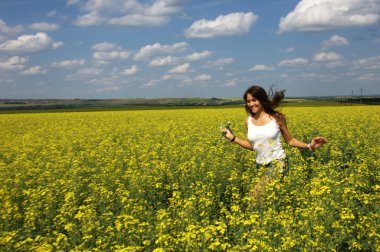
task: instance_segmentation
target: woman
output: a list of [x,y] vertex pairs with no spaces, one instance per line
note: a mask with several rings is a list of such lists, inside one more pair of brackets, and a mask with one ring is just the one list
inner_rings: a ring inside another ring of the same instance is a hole
[[246,124],[248,132],[248,140],[244,140],[236,136],[227,128],[221,129],[225,134],[226,138],[242,147],[256,152],[256,165],[258,169],[263,168],[267,169],[267,171],[258,184],[254,188],[252,192],[254,198],[258,200],[262,189],[271,179],[273,173],[279,172],[283,173],[287,166],[286,155],[281,143],[280,134],[282,135],[286,143],[291,146],[306,149],[313,151],[327,142],[325,138],[321,137],[316,137],[312,139],[310,143],[305,143],[293,137],[287,128],[285,116],[274,109],[280,104],[284,96],[284,91],[276,92],[270,101],[267,94],[263,88],[259,86],[252,86],[244,92],[245,107],[248,113]]

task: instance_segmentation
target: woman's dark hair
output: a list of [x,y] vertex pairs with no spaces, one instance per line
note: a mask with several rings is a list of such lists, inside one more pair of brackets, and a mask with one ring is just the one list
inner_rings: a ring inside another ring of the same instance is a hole
[[[269,97],[267,93],[262,87],[258,86],[250,86],[245,92],[243,96],[243,97],[246,103],[247,99],[247,95],[249,94],[253,97],[259,100],[262,105],[265,112],[271,115],[278,114],[280,113],[275,110],[278,106],[279,106],[284,97],[284,94],[285,90],[276,91],[274,92],[272,86],[269,91]],[[249,108],[245,102],[245,108],[247,112],[247,113],[252,114],[251,110]]]

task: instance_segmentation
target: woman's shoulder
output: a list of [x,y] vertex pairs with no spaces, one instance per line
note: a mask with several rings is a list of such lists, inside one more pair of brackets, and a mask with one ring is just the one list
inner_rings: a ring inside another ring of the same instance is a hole
[[286,124],[286,119],[285,115],[279,112],[277,112],[272,115],[272,116],[280,126]]
[[245,123],[247,126],[252,118],[250,114],[246,117],[245,122]]

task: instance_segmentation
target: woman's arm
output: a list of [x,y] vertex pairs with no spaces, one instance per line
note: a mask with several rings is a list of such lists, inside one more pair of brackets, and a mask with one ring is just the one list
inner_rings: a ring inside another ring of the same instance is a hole
[[321,137],[317,137],[313,138],[309,144],[303,142],[293,137],[292,135],[287,128],[286,119],[284,115],[279,115],[276,120],[280,127],[281,132],[285,142],[291,146],[305,149],[309,149],[313,151],[318,148],[322,145],[326,143],[327,141],[325,138]]
[[249,150],[253,150],[253,146],[252,145],[249,141],[241,139],[237,137],[233,134],[232,133],[229,129],[225,128],[221,129],[221,131],[225,133],[226,133],[226,138],[233,142],[234,142],[244,148]]

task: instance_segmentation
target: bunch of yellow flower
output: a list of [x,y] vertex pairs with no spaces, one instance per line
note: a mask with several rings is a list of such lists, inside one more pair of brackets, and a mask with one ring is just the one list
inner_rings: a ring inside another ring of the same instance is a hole
[[380,113],[378,106],[284,108],[290,130],[297,138],[308,142],[313,135],[324,135],[330,142],[313,153],[289,147],[285,147],[290,163],[290,171],[283,177],[274,178],[264,190],[260,204],[252,204],[250,191],[261,175],[261,171],[256,171],[254,153],[230,144],[220,142],[218,123],[221,118],[229,118],[230,123],[222,126],[234,126],[234,133],[242,137],[247,133],[243,120],[246,115],[243,108],[188,109],[170,110],[64,113],[15,114],[0,115],[0,244],[0,251],[291,251],[295,250],[312,251],[380,251],[379,204],[380,181],[379,148],[380,117],[372,116]]

